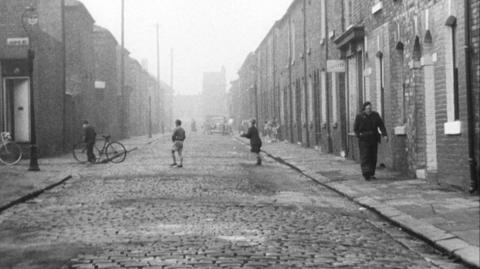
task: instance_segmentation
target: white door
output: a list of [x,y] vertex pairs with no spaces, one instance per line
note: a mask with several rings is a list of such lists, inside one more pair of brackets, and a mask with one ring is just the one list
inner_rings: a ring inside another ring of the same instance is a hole
[[10,118],[6,121],[10,123],[9,130],[12,134],[15,141],[20,142],[30,142],[30,118],[29,95],[29,79],[21,79],[5,79],[7,80],[5,84],[7,93],[7,101],[10,105],[6,105],[8,112],[7,110],[6,116]]
[[355,57],[351,57],[347,59],[348,69],[347,68],[348,83],[347,106],[346,104],[348,119],[347,117],[348,123],[348,132],[353,133],[354,121],[358,112],[358,78],[357,62]]

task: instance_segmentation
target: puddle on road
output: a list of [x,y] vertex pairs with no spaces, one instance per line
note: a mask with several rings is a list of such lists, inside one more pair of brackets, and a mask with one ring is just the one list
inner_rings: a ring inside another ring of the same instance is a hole
[[251,235],[251,236],[238,235],[235,235],[231,236],[218,236],[217,238],[227,241],[232,242],[244,242],[248,245],[252,246],[260,244],[264,242],[265,240],[265,238],[263,237]]

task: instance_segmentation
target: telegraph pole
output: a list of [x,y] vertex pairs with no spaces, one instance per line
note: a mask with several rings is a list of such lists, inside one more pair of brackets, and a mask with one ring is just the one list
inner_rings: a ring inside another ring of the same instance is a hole
[[157,58],[157,81],[159,84],[160,80],[160,58],[159,54],[160,48],[159,31],[159,25],[157,22],[156,27],[156,40]]
[[[171,49],[171,64],[170,62],[171,73],[170,82],[171,92],[169,92],[168,97],[169,97],[168,101],[171,102],[173,101],[173,97],[174,89],[173,90],[174,84],[174,51],[172,47]],[[170,123],[173,121],[173,104],[170,104],[169,106],[168,113],[169,119],[168,119]]]
[[149,104],[148,111],[149,114],[148,115],[149,122],[148,129],[148,137],[151,138],[152,138],[152,108],[151,96],[149,96],[148,100]]
[[157,92],[160,98],[160,108],[159,113],[160,113],[159,117],[160,123],[160,127],[162,134],[164,134],[165,126],[165,122],[164,124],[165,118],[165,110],[164,106],[165,102],[164,100],[166,95],[162,92],[160,78],[160,48],[159,29],[159,25],[157,22],[156,27],[156,36],[157,56],[157,82],[156,84]]
[[173,87],[174,87],[173,83],[174,77],[174,51],[172,47],[171,49],[171,67],[170,65],[171,70],[170,85],[170,86],[173,92]]

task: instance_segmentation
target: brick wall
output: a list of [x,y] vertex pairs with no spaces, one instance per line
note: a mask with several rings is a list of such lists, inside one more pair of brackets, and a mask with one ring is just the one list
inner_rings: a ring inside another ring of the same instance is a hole
[[[327,41],[321,44],[321,1],[295,0],[284,16],[274,25],[273,82],[271,76],[270,42],[271,30],[256,50],[257,75],[256,80],[260,120],[276,115],[282,123],[282,134],[292,142],[310,146],[318,145],[324,151],[339,154],[347,149],[351,158],[355,159],[358,155],[356,138],[348,134],[348,118],[353,116],[346,113],[354,104],[349,104],[346,89],[348,82],[356,83],[355,76],[342,73],[326,73],[326,93],[322,93],[322,71],[326,71],[326,59],[341,59],[355,52],[359,64],[350,66],[362,76],[357,90],[351,102],[372,101],[375,109],[381,112],[391,138],[390,143],[383,143],[379,149],[379,162],[412,176],[426,177],[432,181],[465,189],[469,183],[466,92],[465,78],[460,74],[458,82],[459,114],[462,129],[459,135],[445,135],[444,125],[448,120],[450,96],[446,94],[449,87],[448,60],[449,28],[444,24],[450,15],[456,16],[456,57],[459,74],[465,73],[463,46],[465,33],[463,17],[463,1],[438,0],[434,1],[382,1],[383,6],[375,12],[371,9],[378,1],[351,0],[327,1],[327,14],[345,14],[328,18]],[[478,1],[472,1],[472,30],[474,46],[473,68],[477,66],[474,77],[475,99],[478,103],[478,62],[479,26]],[[361,25],[364,32],[364,37],[355,38],[340,49],[333,42],[344,33],[348,34],[348,25]],[[476,108],[476,139],[479,137],[479,112]],[[278,98],[275,97],[275,87],[279,88]],[[334,113],[338,123],[332,120]],[[477,145],[476,151],[477,157],[480,150]],[[304,15],[303,4],[307,7]],[[240,75],[240,85],[244,78]],[[291,46],[294,51],[290,54]]]
[[[6,69],[14,59],[26,59],[27,46],[7,46],[7,38],[23,37],[27,36],[22,27],[21,16],[27,6],[32,6],[36,8],[39,20],[39,24],[30,29],[30,41],[35,52],[33,84],[34,90],[35,117],[37,140],[40,156],[45,156],[63,151],[63,116],[64,102],[63,95],[63,56],[62,52],[63,48],[61,37],[62,30],[61,25],[61,4],[60,0],[28,1],[7,0],[0,3],[0,69]],[[5,128],[3,121],[3,102],[4,90],[2,81],[0,88],[0,122],[1,128]],[[27,144],[24,151],[28,156]],[[0,80],[4,80],[0,74]]]
[[93,31],[93,19],[89,13],[81,3],[72,0],[66,2],[65,13],[66,59],[66,93],[72,96],[73,106],[71,119],[68,128],[73,136],[66,139],[75,143],[81,139],[83,132],[81,128],[81,124],[83,120],[88,120],[95,128],[98,124],[95,112],[95,102],[96,98],[94,88],[94,74],[95,64],[94,60]]
[[95,117],[98,121],[96,126],[99,132],[112,135],[113,139],[118,139],[120,136],[120,130],[118,108],[118,93],[119,83],[117,80],[117,72],[118,72],[116,64],[117,60],[117,56],[115,50],[118,44],[110,32],[103,28],[96,26],[94,32],[95,68],[95,81],[105,83],[105,88],[103,89],[96,87],[95,92],[96,96]]

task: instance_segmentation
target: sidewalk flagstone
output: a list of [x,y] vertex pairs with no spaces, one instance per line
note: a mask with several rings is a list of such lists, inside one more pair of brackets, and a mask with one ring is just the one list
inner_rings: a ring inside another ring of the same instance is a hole
[[[79,173],[88,173],[89,165],[83,164],[76,162],[71,153],[67,153],[59,156],[39,159],[40,171],[32,172],[28,170],[29,164],[29,160],[22,160],[19,164],[11,166],[0,165],[0,212],[5,209],[45,189],[56,185],[66,180],[72,176],[78,176]],[[152,143],[160,139],[166,139],[166,135],[158,135],[150,139],[143,136],[126,139],[121,141],[129,151],[135,148],[146,148]]]
[[386,169],[377,169],[377,180],[366,182],[361,176],[359,164],[351,160],[344,160],[337,156],[322,153],[318,150],[307,148],[292,144],[282,142],[278,143],[267,144],[262,148],[265,153],[299,170],[304,174],[318,182],[340,192],[359,203],[376,211],[394,222],[431,242],[437,246],[453,254],[468,264],[480,267],[479,258],[480,201],[478,196],[473,196],[457,191],[446,189],[445,187],[433,185],[421,179],[409,179],[397,172]]

